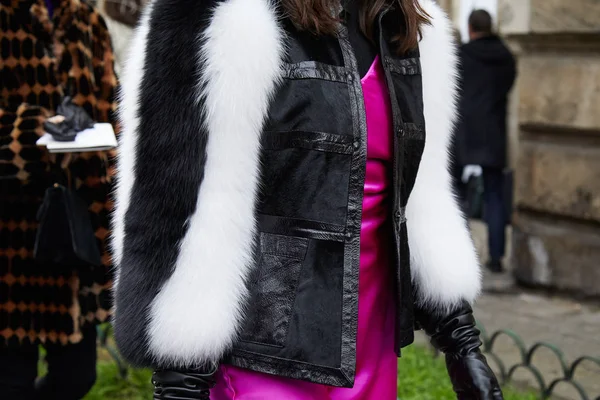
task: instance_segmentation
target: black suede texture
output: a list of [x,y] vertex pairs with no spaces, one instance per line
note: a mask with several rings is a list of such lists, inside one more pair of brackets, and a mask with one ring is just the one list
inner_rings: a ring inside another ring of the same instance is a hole
[[351,117],[348,112],[343,112],[349,109],[350,105],[347,86],[347,72],[339,77],[333,78],[342,80],[342,82],[330,81],[327,76],[318,76],[325,74],[326,69],[316,64],[302,64],[304,71],[313,71],[314,78],[310,76],[295,78],[288,77],[278,91],[273,104],[278,105],[270,109],[270,122],[266,130],[285,132],[291,131],[322,132],[352,137]]
[[316,36],[310,33],[297,30],[289,19],[283,19],[283,26],[286,32],[293,34],[293,38],[290,37],[286,44],[288,49],[286,62],[292,64],[299,61],[310,61],[329,66],[344,66],[343,54],[337,40],[334,36]]
[[[337,153],[302,149],[286,149],[277,151],[265,151],[263,159],[264,176],[260,199],[259,213],[299,219],[318,221],[343,226],[346,220],[348,189],[351,156]],[[299,192],[304,194],[298,197]]]

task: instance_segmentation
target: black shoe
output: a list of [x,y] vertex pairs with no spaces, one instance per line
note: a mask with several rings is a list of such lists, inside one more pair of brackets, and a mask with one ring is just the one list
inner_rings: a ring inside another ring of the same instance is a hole
[[209,369],[194,369],[182,371],[172,370],[158,370],[153,373],[152,380],[155,387],[154,394],[154,400],[165,400],[169,399],[188,400],[210,400],[210,389],[214,387],[216,383],[215,377],[217,369],[216,365]]
[[501,261],[496,260],[492,260],[488,262],[487,267],[492,273],[499,273],[497,274],[504,272],[504,269]]

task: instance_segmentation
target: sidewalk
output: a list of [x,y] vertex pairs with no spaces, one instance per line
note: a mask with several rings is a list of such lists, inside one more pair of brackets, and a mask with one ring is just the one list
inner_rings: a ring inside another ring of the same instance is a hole
[[[486,272],[484,274],[484,292],[475,306],[476,316],[489,334],[501,329],[510,329],[519,335],[528,349],[536,342],[546,342],[557,346],[563,353],[568,366],[579,357],[586,355],[600,358],[600,306],[591,304],[582,304],[574,300],[550,297],[525,291],[514,285],[510,271],[501,275],[494,275]],[[547,385],[554,379],[563,376],[562,370],[556,357],[548,349],[541,349],[536,352],[532,362],[540,371]],[[575,376],[577,381],[584,387],[591,399],[600,398],[600,367],[587,362],[579,368]],[[493,351],[509,366],[517,364],[521,358],[518,348],[505,336],[497,341]],[[471,225],[475,242],[481,256],[486,254],[486,228],[480,223],[476,222]],[[556,392],[566,399],[580,400],[580,396],[568,385],[562,384]],[[536,387],[531,373],[522,368],[515,376],[517,381],[526,380]]]

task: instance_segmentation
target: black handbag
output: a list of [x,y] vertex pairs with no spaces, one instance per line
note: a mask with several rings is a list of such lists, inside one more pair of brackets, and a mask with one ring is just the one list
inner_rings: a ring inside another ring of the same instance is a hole
[[45,195],[37,216],[39,222],[34,249],[34,258],[41,263],[52,263],[64,267],[65,271],[101,265],[101,256],[92,226],[87,204],[73,191],[57,183],[46,190]]

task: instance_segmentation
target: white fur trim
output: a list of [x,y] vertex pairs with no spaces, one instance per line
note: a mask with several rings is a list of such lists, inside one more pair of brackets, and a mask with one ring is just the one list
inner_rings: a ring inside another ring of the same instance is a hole
[[235,339],[243,314],[242,309],[247,292],[245,282],[251,266],[255,233],[254,211],[259,177],[260,137],[270,100],[280,76],[283,53],[283,38],[273,9],[267,0],[229,0],[218,5],[205,35],[201,55],[207,65],[201,75],[204,91],[198,95],[205,100],[205,115],[208,132],[207,157],[204,179],[200,188],[196,211],[189,220],[189,229],[181,244],[180,253],[173,274],[164,285],[151,306],[148,330],[151,352],[161,364],[189,366],[220,358]]
[[426,125],[426,143],[414,188],[407,205],[407,225],[412,267],[412,277],[419,290],[419,304],[436,309],[446,309],[458,304],[462,300],[473,302],[481,288],[480,268],[468,227],[454,196],[449,169],[449,149],[456,119],[457,87],[457,57],[450,22],[442,9],[431,0],[421,0],[421,5],[432,18],[432,25],[424,27],[420,48],[423,82],[424,113]]
[[[151,8],[151,4],[146,7],[139,26],[135,32],[129,52],[124,72],[120,94],[119,114],[121,125],[117,162],[117,178],[115,198],[115,207],[112,217],[112,236],[111,245],[114,265],[120,265],[122,257],[125,232],[124,233],[125,216],[130,203],[131,192],[135,179],[134,169],[135,165],[135,150],[137,141],[139,120],[138,110],[140,90],[146,56],[146,42],[149,30],[149,23]],[[117,268],[113,290],[116,290],[119,276],[119,268]]]

